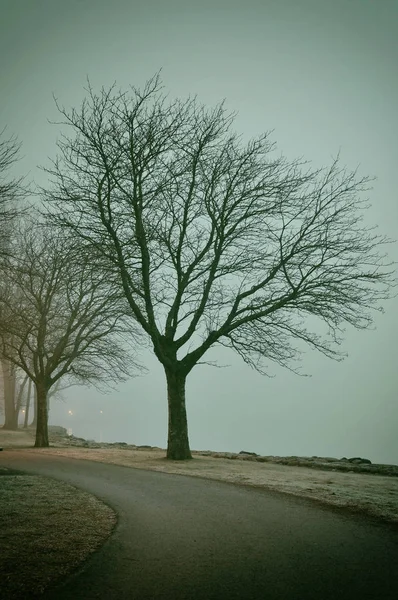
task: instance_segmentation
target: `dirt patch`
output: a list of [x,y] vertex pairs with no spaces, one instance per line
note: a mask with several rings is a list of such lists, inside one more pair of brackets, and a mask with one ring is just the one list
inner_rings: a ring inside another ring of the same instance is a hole
[[45,589],[70,573],[106,540],[111,533],[116,522],[116,515],[110,508],[91,495],[72,486],[49,478],[25,475],[0,467],[0,542],[1,554],[0,567],[1,597],[16,600],[39,597]]

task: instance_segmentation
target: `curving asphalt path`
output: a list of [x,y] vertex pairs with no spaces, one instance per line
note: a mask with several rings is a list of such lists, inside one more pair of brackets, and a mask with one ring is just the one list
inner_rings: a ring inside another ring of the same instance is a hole
[[125,600],[333,600],[398,600],[398,528],[321,506],[310,501],[272,492],[201,479],[5,449],[0,458],[0,465],[65,481],[95,495],[115,509],[119,516],[119,522],[113,535],[84,565],[82,569],[45,595],[45,600],[84,600],[88,599]]

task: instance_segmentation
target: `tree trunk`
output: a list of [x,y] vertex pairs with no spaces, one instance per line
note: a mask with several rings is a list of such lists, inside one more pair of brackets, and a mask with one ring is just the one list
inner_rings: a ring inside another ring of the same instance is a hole
[[2,429],[11,430],[18,430],[18,412],[15,405],[15,383],[16,385],[15,369],[10,361],[2,360],[2,364],[4,387],[4,403],[5,421]]
[[31,394],[32,381],[33,380],[29,379],[28,386],[27,398],[25,410],[25,415],[23,428],[26,429],[28,426],[29,413]]
[[35,443],[34,447],[49,447],[48,432],[48,419],[47,396],[47,391],[46,386],[42,383],[36,384],[37,398],[37,415],[36,436]]
[[19,415],[22,405],[24,389],[28,380],[29,379],[27,375],[26,375],[23,380],[22,384],[20,384],[17,399],[15,405],[16,416],[17,420],[17,425],[19,421]]
[[167,384],[168,400],[168,436],[167,459],[176,460],[181,460],[192,459],[189,444],[187,418],[185,402],[185,393],[186,375],[182,374],[177,371],[165,368]]
[[34,413],[33,415],[33,419],[30,426],[32,427],[36,427],[37,425],[37,415],[38,411],[37,402],[37,389],[35,384],[34,389],[34,396],[33,409]]

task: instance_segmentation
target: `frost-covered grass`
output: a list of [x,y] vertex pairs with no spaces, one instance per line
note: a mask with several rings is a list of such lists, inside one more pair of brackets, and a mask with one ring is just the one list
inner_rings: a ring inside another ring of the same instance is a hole
[[107,506],[91,495],[72,486],[49,478],[26,475],[18,475],[0,466],[0,567],[1,597],[15,600],[39,597],[47,587],[69,573],[90,555],[110,535],[116,521],[115,513]]

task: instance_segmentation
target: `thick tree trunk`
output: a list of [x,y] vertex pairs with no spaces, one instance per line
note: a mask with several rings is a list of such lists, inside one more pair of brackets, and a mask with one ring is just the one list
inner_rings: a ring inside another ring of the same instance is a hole
[[45,386],[41,383],[36,384],[37,398],[37,419],[36,432],[35,447],[49,447],[48,432],[48,420],[47,397],[47,390]]
[[187,418],[185,402],[185,393],[186,375],[166,368],[165,369],[167,383],[168,401],[168,436],[167,459],[176,460],[181,460],[192,459],[189,444]]
[[2,365],[4,386],[4,405],[5,421],[2,429],[11,430],[18,430],[18,412],[15,405],[15,386],[16,384],[15,369],[9,361],[1,360]]
[[25,410],[25,415],[23,428],[27,428],[28,426],[29,413],[31,394],[32,381],[30,378],[28,384],[28,389],[26,405]]

